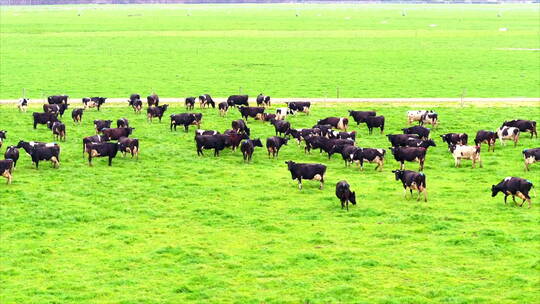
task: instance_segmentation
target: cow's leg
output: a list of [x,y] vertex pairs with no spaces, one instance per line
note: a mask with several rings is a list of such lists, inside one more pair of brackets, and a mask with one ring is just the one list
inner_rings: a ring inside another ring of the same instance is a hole
[[507,204],[507,200],[508,194],[505,194],[504,198],[504,202],[506,206]]
[[108,165],[111,166],[112,166],[112,161],[113,157],[111,156],[109,156]]
[[482,160],[481,159],[479,154],[477,161],[479,162],[479,167],[482,168],[483,168]]
[[404,162],[402,162],[404,161],[400,162],[400,170],[404,170]]
[[89,155],[88,158],[89,166],[92,166],[92,154],[91,156],[92,152],[90,150],[88,154]]
[[423,171],[424,167],[424,165],[425,159],[421,159],[420,162],[420,166],[419,171]]
[[347,199],[345,202],[346,206],[346,210],[349,211],[348,205],[349,207],[349,202]]
[[298,184],[299,190],[302,190],[302,185],[301,178],[298,178]]

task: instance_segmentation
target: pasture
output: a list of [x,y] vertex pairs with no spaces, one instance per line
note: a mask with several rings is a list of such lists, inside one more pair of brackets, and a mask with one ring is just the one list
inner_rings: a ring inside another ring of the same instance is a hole
[[[536,119],[540,113],[537,103],[511,107],[504,104],[467,105],[463,107],[438,104],[313,104],[311,116],[301,114],[288,118],[294,128],[311,127],[318,119],[328,116],[347,116],[347,110],[375,110],[387,119],[386,134],[397,133],[406,125],[405,111],[430,107],[438,112],[442,124],[431,135],[438,145],[429,149],[425,169],[429,199],[427,203],[404,198],[401,183],[395,180],[391,170],[400,167],[388,151],[383,172],[375,172],[371,163],[361,173],[356,166],[345,168],[339,154],[328,160],[326,154],[313,153],[308,155],[293,141],[283,148],[278,159],[268,159],[264,148],[257,148],[252,164],[243,164],[241,152],[227,149],[216,159],[209,150],[203,158],[196,155],[193,126],[188,133],[169,131],[169,114],[186,112],[180,104],[172,104],[161,123],[147,124],[145,114],[135,115],[127,105],[105,104],[101,111],[85,110],[82,126],[76,126],[69,119],[70,109],[80,106],[80,100],[73,100],[63,119],[67,126],[67,142],[61,142],[61,169],[54,169],[44,162],[38,171],[32,167],[28,156],[22,151],[12,185],[0,184],[2,234],[1,238],[1,299],[3,303],[422,303],[532,303],[538,300],[540,265],[539,199],[533,197],[532,209],[504,205],[502,196],[491,198],[490,186],[507,176],[521,176],[540,186],[540,164],[534,164],[530,172],[523,172],[522,149],[539,146],[540,141],[524,133],[517,147],[497,145],[495,152],[482,151],[484,168],[471,169],[469,160],[460,168],[454,168],[453,159],[438,135],[449,132],[467,132],[471,141],[478,129],[494,130],[505,120],[515,118]],[[92,168],[81,155],[81,138],[94,134],[92,120],[97,119],[115,119],[127,117],[142,145],[139,161],[118,156],[108,168],[106,159],[95,159]],[[42,125],[32,131],[31,112],[42,108],[34,103],[27,113],[19,113],[13,105],[1,105],[2,129],[10,130],[4,147],[25,140],[52,141],[52,133]],[[325,163],[328,167],[325,190],[318,190],[318,182],[306,181],[301,192],[285,166],[286,160]],[[232,108],[226,118],[219,117],[216,109],[194,109],[204,114],[202,129],[226,130],[232,120],[241,118],[238,111]],[[347,211],[341,210],[334,193],[335,183],[345,178],[357,193],[358,204]],[[357,146],[389,148],[386,136],[379,134],[367,135],[367,127],[351,122],[351,129],[359,132]],[[275,134],[271,125],[249,119],[252,137],[264,139]],[[405,168],[418,170],[418,163],[407,163]]]

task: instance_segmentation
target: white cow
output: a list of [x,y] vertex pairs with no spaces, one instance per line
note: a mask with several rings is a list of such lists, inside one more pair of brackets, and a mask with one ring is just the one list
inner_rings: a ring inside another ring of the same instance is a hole
[[472,160],[472,168],[474,168],[477,161],[482,169],[483,165],[480,156],[480,146],[457,145],[450,145],[450,151],[454,157],[455,163],[455,167],[460,167],[462,159],[468,159]]
[[432,110],[418,110],[414,111],[407,111],[408,124],[410,124],[415,121],[422,122],[422,119],[425,114],[434,113]]
[[22,98],[18,101],[17,106],[20,112],[25,112],[27,111],[27,107],[28,105],[29,99],[25,98]]
[[505,144],[504,140],[510,140],[514,141],[514,146],[517,146],[517,144],[519,140],[520,131],[517,127],[513,127],[501,126],[497,131],[497,135],[502,145],[504,146]]

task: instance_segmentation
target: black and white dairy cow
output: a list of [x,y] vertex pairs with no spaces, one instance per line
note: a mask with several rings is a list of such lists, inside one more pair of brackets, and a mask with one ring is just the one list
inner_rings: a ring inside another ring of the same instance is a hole
[[343,131],[347,131],[348,123],[348,119],[344,117],[329,117],[320,120],[316,123],[319,125],[329,125],[337,129],[339,129]]
[[185,104],[186,110],[192,110],[194,109],[196,97],[188,97],[186,98],[185,99]]
[[83,123],[82,122],[82,118],[84,111],[84,109],[82,108],[76,108],[72,110],[72,118],[74,122],[74,123],[79,124]]
[[407,111],[407,116],[408,124],[410,124],[416,121],[418,121],[421,125],[423,117],[426,117],[425,114],[434,114],[435,112],[431,110],[416,110],[412,111]]
[[407,170],[393,170],[392,173],[394,172],[396,181],[401,180],[405,193],[405,197],[406,199],[407,189],[409,189],[412,199],[412,194],[413,190],[418,191],[418,196],[417,200],[421,200],[421,196],[422,192],[424,196],[424,201],[427,202],[427,192],[426,177],[424,173]]
[[197,153],[198,156],[203,156],[203,149],[214,149],[214,156],[219,156],[219,152],[225,149],[230,143],[230,139],[228,135],[224,134],[219,134],[215,135],[196,135],[195,138]]
[[348,132],[341,132],[332,130],[328,133],[328,137],[330,138],[341,139],[350,139],[353,141],[357,140],[356,139],[356,131]]
[[199,96],[200,106],[201,108],[210,107],[215,108],[215,103],[211,96],[208,94],[204,94]]
[[510,140],[514,142],[514,146],[517,146],[519,139],[520,132],[519,128],[515,127],[511,127],[503,126],[497,130],[497,135],[502,146],[506,145],[505,144],[504,140]]
[[480,146],[457,145],[450,145],[449,149],[453,156],[455,161],[455,167],[460,167],[462,159],[467,159],[472,160],[472,168],[475,168],[475,163],[476,165],[477,161],[482,169],[482,162],[480,156],[480,150],[481,152]]
[[239,120],[235,120],[231,122],[231,125],[232,129],[241,134],[247,134],[249,137],[250,133],[250,128],[248,128],[246,123],[244,120],[240,119]]
[[7,179],[7,184],[11,184],[12,180],[12,174],[14,167],[14,161],[11,159],[6,159],[4,160],[0,160],[0,174]]
[[32,160],[32,163],[36,165],[36,169],[38,169],[39,161],[46,160],[51,161],[53,167],[59,168],[60,160],[59,156],[60,152],[60,147],[55,143],[31,142],[19,141],[17,148],[23,148],[30,156]]
[[396,147],[401,146],[408,146],[409,142],[409,140],[414,139],[420,139],[419,135],[413,134],[388,134],[387,137],[392,146]]
[[500,191],[505,195],[504,199],[504,203],[507,204],[507,196],[512,195],[513,203],[517,204],[515,200],[515,196],[523,200],[520,207],[527,201],[530,209],[531,207],[531,198],[529,195],[529,191],[534,187],[532,182],[522,178],[516,177],[507,177],[500,182],[500,183],[496,185],[492,185],[492,197],[495,197]]
[[302,112],[308,115],[309,115],[310,112],[311,102],[307,101],[295,101],[291,102],[285,102],[285,103],[287,106],[292,112],[292,114],[295,114],[297,112]]
[[151,107],[147,108],[147,120],[148,122],[152,122],[153,118],[156,117],[158,118],[160,123],[161,123],[162,116],[163,116],[168,107],[168,104],[163,104],[165,105]]
[[279,153],[279,151],[283,145],[287,145],[288,139],[283,137],[274,136],[272,137],[267,138],[266,142],[266,146],[268,153],[268,157],[277,158]]
[[491,149],[494,153],[495,148],[495,144],[498,137],[496,132],[489,131],[483,130],[479,130],[476,135],[474,142],[475,142],[475,145],[479,146],[483,143],[489,144],[488,145],[488,153]]
[[422,139],[429,139],[430,129],[420,126],[412,126],[414,127],[407,128],[403,128],[402,130],[404,134],[415,134],[419,136],[421,140]]
[[227,100],[227,104],[230,106],[235,107],[239,105],[249,106],[248,99],[248,95],[230,95]]
[[49,104],[58,104],[67,103],[68,101],[69,96],[65,95],[52,95],[54,96],[49,96],[48,95],[47,100]]
[[154,94],[147,96],[147,101],[148,107],[157,106],[159,105],[159,97],[156,93],[152,93]]
[[84,104],[84,108],[97,108],[98,111],[100,111],[101,106],[104,104],[107,98],[105,97],[89,97],[91,98],[86,97],[82,99],[82,103]]
[[49,122],[48,125],[49,129],[51,129],[54,139],[64,141],[66,140],[66,129],[65,124],[59,121],[54,121],[56,122]]
[[406,145],[404,146],[411,147],[422,147],[427,149],[431,146],[436,147],[436,146],[435,142],[432,139],[424,140],[412,138],[409,138]]
[[540,148],[533,148],[531,149],[526,149],[522,151],[523,157],[524,157],[525,171],[529,171],[529,166],[536,162],[540,162]]
[[403,170],[405,161],[412,162],[419,162],[420,166],[418,171],[423,171],[425,160],[427,149],[420,147],[390,147],[392,153],[396,161],[400,162],[400,169]]
[[90,152],[86,150],[87,144],[92,143],[101,143],[109,141],[110,139],[108,136],[104,135],[96,135],[92,136],[85,137],[82,139],[83,151],[83,158],[84,156],[84,152],[88,153]]
[[3,142],[6,138],[6,133],[9,131],[5,130],[0,130],[0,148],[2,147],[3,143]]
[[112,121],[110,120],[94,120],[94,126],[96,131],[96,135],[97,133],[101,133],[103,129],[110,128],[111,126]]
[[279,135],[283,135],[283,134],[287,133],[290,128],[290,122],[283,120],[276,120],[274,119],[269,122],[273,125],[274,125],[275,130],[275,134],[277,137],[279,132]]
[[293,115],[294,113],[294,111],[289,108],[282,107],[276,109],[276,120],[282,120],[286,119],[287,115]]
[[244,162],[250,162],[252,158],[252,157],[255,147],[262,147],[262,142],[258,139],[245,139],[240,145],[240,149],[243,155],[243,158]]
[[130,106],[131,106],[136,114],[140,114],[142,107],[142,102],[141,98],[139,94],[131,94],[129,100],[128,99],[129,105]]
[[363,169],[364,162],[374,163],[378,165],[373,169],[381,171],[383,170],[384,160],[386,152],[386,149],[368,148],[357,148],[351,156],[351,161],[358,161],[360,164],[360,170],[364,170]]
[[122,137],[118,139],[118,148],[120,152],[122,152],[124,158],[128,152],[129,153],[130,153],[132,158],[135,156],[138,161],[139,149],[139,139],[135,138]]
[[130,106],[134,107],[133,106],[136,101],[141,99],[140,94],[133,93],[135,94],[131,94],[128,100],[129,106]]
[[358,126],[360,123],[364,123],[366,122],[366,118],[372,116],[376,116],[376,112],[374,111],[357,111],[349,110],[349,116],[352,116],[354,120],[357,124]]
[[520,132],[530,132],[531,134],[531,138],[533,138],[533,134],[537,139],[537,136],[536,121],[530,120],[522,120],[521,119],[517,120],[505,121],[501,126],[514,127],[519,128]]
[[370,136],[372,133],[374,128],[380,128],[382,134],[384,133],[385,119],[385,117],[383,116],[367,116],[365,120]]
[[448,147],[452,145],[467,145],[468,139],[468,135],[465,133],[446,133],[448,134],[444,134],[440,135],[441,138],[443,142],[447,143]]
[[220,132],[216,130],[206,130],[198,129],[200,130],[195,130],[195,134],[198,135],[215,135],[220,134]]
[[127,118],[121,118],[117,120],[117,128],[125,128],[129,127],[129,122]]
[[[301,142],[305,137],[306,137],[310,135],[318,135],[318,132],[320,132],[320,130],[311,128],[312,129],[290,129],[284,134],[287,135],[292,136],[297,142],[299,146]],[[348,138],[355,140],[355,138],[356,132],[354,131],[352,132],[342,132],[345,133],[355,133],[353,134],[349,134],[352,135]],[[343,133],[341,132],[337,132],[336,130],[336,133]]]
[[220,116],[224,116],[226,115],[228,111],[229,105],[227,102],[222,102],[218,104],[218,108]]
[[28,104],[30,100],[26,98],[22,98],[18,101],[17,105],[17,109],[18,107],[19,112],[26,112],[27,110]]
[[108,165],[112,167],[112,159],[116,157],[118,151],[119,145],[118,143],[105,142],[99,143],[92,142],[86,145],[86,149],[88,152],[88,158],[89,166],[92,166],[92,158],[99,157],[108,157]]
[[271,105],[270,96],[266,96],[261,93],[257,96],[256,100],[257,106],[262,106],[266,107],[266,106],[270,107]]
[[438,123],[438,115],[436,112],[430,111],[425,113],[421,116],[420,122],[419,120],[420,125],[429,124],[431,124],[435,128]]
[[49,121],[50,122],[53,122],[58,121],[57,114],[55,113],[42,113],[34,112],[33,115],[33,127],[35,130],[38,124],[43,124],[47,125]]
[[324,164],[301,163],[296,163],[292,161],[288,161],[284,163],[287,164],[289,170],[291,174],[292,180],[298,180],[298,186],[301,191],[302,187],[302,179],[311,180],[316,180],[320,182],[320,186],[319,189],[323,190],[324,184],[324,176],[327,168]]
[[63,104],[44,104],[43,107],[43,111],[46,113],[52,113],[59,114],[61,118],[62,117],[66,109],[68,108],[69,104],[61,103]]
[[342,209],[346,208],[347,212],[349,209],[349,202],[353,204],[354,205],[356,205],[356,199],[355,192],[350,190],[350,186],[347,181],[343,180],[339,181],[336,185],[336,197],[340,200],[341,204],[341,209]]
[[248,118],[249,117],[250,117],[254,118],[264,113],[265,109],[264,107],[249,107],[239,106],[238,109],[240,113],[242,118],[244,118],[247,122]]
[[12,159],[14,163],[13,166],[15,169],[16,165],[16,164],[19,158],[19,150],[17,147],[13,146],[8,146],[4,154],[4,158],[7,159]]

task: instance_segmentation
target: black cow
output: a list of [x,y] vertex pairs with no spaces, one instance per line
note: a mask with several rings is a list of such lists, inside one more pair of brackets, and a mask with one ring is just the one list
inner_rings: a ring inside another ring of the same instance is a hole
[[[54,167],[59,168],[60,162],[59,156],[60,152],[60,147],[56,144],[51,146],[49,145],[36,145],[30,149],[29,148],[29,153],[31,157],[32,161],[36,165],[36,169],[38,169],[39,161],[46,160],[50,160],[53,166]],[[28,152],[24,146],[23,148]]]
[[36,129],[37,125],[40,124],[48,124],[48,122],[53,122],[58,121],[57,114],[53,113],[42,113],[34,112],[33,115],[33,128]]
[[237,131],[239,133],[244,133],[248,135],[249,137],[250,133],[250,128],[248,128],[246,122],[241,119],[239,120],[235,120],[231,122],[231,126],[233,130]]
[[66,139],[66,129],[65,124],[59,121],[55,121],[57,122],[49,122],[48,124],[49,130],[50,128],[53,134],[53,137],[57,140],[65,141]]
[[245,132],[239,133],[235,130],[227,130],[223,133],[229,137],[228,143],[226,145],[227,147],[231,147],[232,151],[236,151],[242,140],[247,139],[249,139],[249,137]]
[[275,134],[277,137],[278,133],[281,135],[285,134],[290,128],[290,124],[288,121],[282,120],[276,120],[274,119],[269,122],[273,125],[274,125],[275,130]]
[[475,145],[479,146],[483,143],[489,144],[488,145],[488,153],[491,149],[494,153],[496,141],[498,137],[496,132],[481,130],[479,130],[476,135],[474,142],[475,142]]
[[436,147],[436,146],[435,142],[431,139],[425,140],[410,138],[407,143],[406,146],[407,147],[422,147],[427,149],[431,146]]
[[3,142],[6,138],[6,136],[7,130],[0,130],[0,149],[2,146]]
[[410,139],[417,139],[421,138],[418,135],[414,134],[389,134],[387,135],[386,135],[392,146],[396,147],[399,146],[407,146]]
[[173,114],[169,117],[171,118],[170,129],[172,132],[173,126],[175,131],[177,130],[177,126],[179,125],[183,125],[185,129],[185,132],[188,132],[189,128],[189,126],[197,122],[197,118],[195,114],[193,113],[182,113],[180,114]]
[[396,161],[400,162],[400,169],[403,170],[405,161],[414,162],[419,162],[420,166],[419,171],[423,171],[427,149],[420,147],[391,147],[392,154],[393,154]]
[[329,133],[332,131],[332,126],[330,125],[323,125],[317,124],[313,126],[312,129],[316,129],[319,130],[318,134],[317,135],[326,137],[330,137]]
[[4,154],[5,159],[9,159],[13,160],[13,167],[16,167],[16,164],[19,158],[19,150],[17,147],[13,146],[8,146]]
[[296,101],[292,102],[287,102],[285,103],[287,106],[293,113],[294,114],[297,112],[305,112],[308,116],[310,112],[311,102],[307,101]]
[[353,205],[356,205],[356,200],[355,191],[351,192],[350,187],[350,185],[344,180],[340,181],[336,184],[336,195],[338,199],[340,199],[342,209],[346,207],[347,212],[349,210],[348,206],[350,201]]
[[118,139],[118,149],[122,152],[124,157],[125,157],[126,153],[130,153],[132,158],[136,155],[136,159],[138,159],[139,151],[139,139],[135,138],[122,137]]
[[157,94],[153,93],[152,95],[148,96],[147,97],[147,101],[148,107],[157,106],[159,105],[159,96]]
[[149,107],[147,110],[147,121],[152,122],[152,120],[154,117],[158,117],[159,118],[159,122],[161,122],[162,117],[164,113],[167,109],[168,108],[168,104],[166,104],[159,106]]
[[228,97],[227,102],[228,105],[234,107],[240,105],[242,105],[249,106],[248,99],[248,95],[232,95]]
[[249,116],[250,117],[254,118],[258,115],[260,115],[264,113],[265,109],[264,107],[248,107],[240,106],[238,109],[243,119],[244,117],[247,122]]
[[531,134],[531,138],[533,138],[533,134],[537,139],[537,136],[536,121],[528,120],[513,120],[509,121],[505,121],[502,125],[503,126],[514,127],[518,128],[521,132],[530,132]]
[[[330,159],[331,158],[333,154],[338,153],[342,154],[346,147],[354,145],[354,142],[349,140],[341,140],[331,139],[328,141],[330,146],[331,145],[333,146],[327,152],[326,147],[322,149],[325,150],[328,154],[328,158]],[[340,141],[341,142],[336,142],[336,141]]]
[[355,146],[351,145],[345,145],[341,151],[341,154],[347,168],[353,161],[353,158],[354,154],[359,148]]
[[19,112],[26,112],[28,107],[29,99],[25,98],[21,98],[18,103],[17,105]]
[[219,152],[225,149],[226,146],[229,145],[229,136],[225,134],[219,134],[217,135],[196,135],[195,138],[197,153],[198,156],[204,155],[203,153],[203,149],[214,149],[214,156],[219,156]]
[[266,142],[266,146],[268,153],[268,157],[276,158],[278,157],[279,151],[283,145],[287,145],[287,141],[290,139],[282,137],[275,136],[267,138]]
[[111,126],[112,121],[110,120],[94,120],[94,124],[96,132],[96,134],[102,132],[103,129],[110,128]]
[[360,122],[361,123],[365,123],[366,122],[366,118],[372,116],[372,117],[377,115],[375,111],[357,111],[349,110],[349,116],[352,116],[358,126]]
[[406,134],[416,134],[422,139],[428,139],[429,137],[430,129],[420,126],[415,126],[411,127],[402,129],[403,133]]
[[348,132],[340,132],[331,130],[328,134],[329,139],[330,138],[343,139],[350,139],[354,141],[355,141],[356,137],[356,131]]
[[319,120],[316,125],[329,125],[335,128],[339,129],[343,131],[347,131],[348,123],[348,119],[343,117],[327,117],[327,118]]
[[28,155],[31,155],[32,150],[37,147],[50,147],[57,146],[57,144],[55,143],[36,142],[32,141],[28,142],[24,141],[19,141],[18,146],[17,144],[16,148],[23,148]]
[[442,141],[447,143],[449,147],[452,145],[467,145],[468,139],[468,135],[465,133],[449,133],[441,135],[440,136],[442,140]]
[[522,151],[522,152],[524,159],[525,167],[525,171],[529,171],[529,166],[534,163],[540,161],[540,148],[534,148],[530,149],[526,149]]
[[142,101],[139,94],[131,94],[130,97],[129,101],[128,99],[129,105],[130,106],[131,106],[136,114],[141,112],[142,106]]
[[370,135],[372,134],[373,130],[373,128],[380,128],[382,135],[384,132],[385,120],[384,116],[367,116],[365,119],[366,124]]
[[129,122],[127,118],[121,118],[117,120],[117,128],[128,128],[129,126]]
[[292,180],[298,180],[298,184],[300,191],[302,188],[302,179],[313,180],[320,181],[320,185],[319,189],[323,190],[324,184],[324,175],[326,171],[327,167],[325,165],[321,164],[297,163],[292,161],[288,161],[284,163],[287,164],[289,170],[291,174]]
[[88,98],[83,98],[82,101],[84,105],[85,110],[87,107],[90,108],[96,107],[98,111],[100,111],[100,107],[104,104],[107,98],[105,97],[92,97]]
[[266,96],[261,93],[261,94],[258,95],[256,99],[257,106],[266,106],[271,107],[270,96]]
[[108,157],[108,165],[112,167],[112,159],[116,157],[118,151],[119,145],[118,143],[105,142],[99,143],[95,143],[94,142],[86,144],[86,149],[89,153],[88,154],[88,158],[89,166],[92,166],[92,158],[99,157]]
[[[290,129],[284,134],[290,136],[291,136],[296,139],[298,144],[306,137],[310,135],[319,135],[320,133],[320,129],[314,128],[310,128],[312,129]],[[354,136],[356,134],[353,130],[352,134],[354,132]],[[341,132],[336,132],[339,133]]]
[[363,166],[364,162],[372,163],[376,163],[378,165],[373,169],[377,170],[378,168],[381,172],[383,170],[384,160],[386,152],[386,149],[366,148],[358,148],[352,155],[351,161],[360,161],[361,170],[363,171]]
[[186,110],[192,110],[194,109],[196,97],[188,97],[186,98],[185,99],[185,104]]
[[111,128],[103,129],[102,131],[103,135],[109,138],[109,140],[117,140],[122,137],[129,137],[132,133],[135,128],[131,127],[127,127],[129,128]]
[[533,183],[525,179],[516,177],[507,177],[496,185],[492,185],[492,197],[495,197],[500,191],[505,195],[504,200],[505,204],[507,204],[507,196],[512,195],[513,203],[517,204],[515,200],[515,196],[522,199],[523,201],[519,207],[523,206],[524,202],[527,201],[529,205],[529,208],[531,208],[531,199],[529,195],[529,191],[533,188]]
[[14,166],[14,161],[11,159],[7,159],[5,160],[0,160],[0,174],[7,179],[7,184],[11,184],[12,180],[12,174]]
[[218,104],[218,108],[220,115],[221,116],[225,116],[226,112],[227,113],[229,106],[230,105],[226,102],[222,102]]
[[58,104],[67,103],[68,101],[69,96],[65,95],[55,95],[53,96],[49,96],[47,99],[48,103],[51,104]]
[[396,181],[400,179],[404,187],[405,195],[406,199],[407,187],[410,191],[411,197],[412,199],[412,190],[418,190],[418,196],[417,200],[419,201],[421,198],[420,196],[422,192],[424,195],[424,201],[427,202],[427,192],[426,177],[424,173],[407,170],[393,170],[392,173],[394,172]]
[[102,143],[110,140],[111,139],[107,136],[105,135],[96,135],[92,136],[84,137],[82,141],[83,149],[83,158],[85,152],[90,153],[86,149],[87,144],[92,143]]
[[47,113],[55,113],[60,115],[60,117],[62,117],[66,109],[68,108],[69,104],[61,103],[63,104],[44,104],[43,107],[43,111]]
[[260,139],[246,139],[241,143],[240,148],[241,151],[243,155],[244,162],[249,162],[251,161],[253,152],[255,147],[262,147],[262,143],[261,143]]
[[81,124],[82,122],[82,118],[84,111],[85,110],[81,108],[77,108],[72,110],[72,118],[75,124],[76,123]]
[[215,108],[215,103],[211,96],[208,94],[199,95],[200,105],[201,108],[208,107],[212,106],[212,108]]

